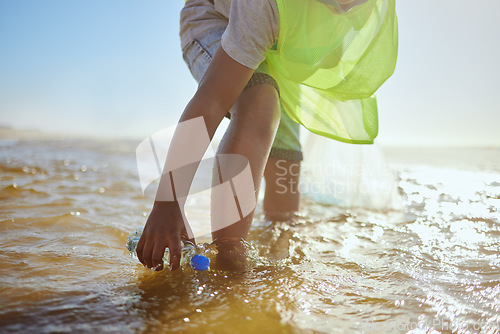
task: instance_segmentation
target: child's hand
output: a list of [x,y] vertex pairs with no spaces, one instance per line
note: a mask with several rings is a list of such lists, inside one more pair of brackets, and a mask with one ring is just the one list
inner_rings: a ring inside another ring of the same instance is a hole
[[168,247],[170,252],[170,266],[173,271],[180,266],[181,250],[181,237],[194,243],[194,240],[187,239],[186,229],[182,215],[179,206],[178,202],[162,202],[156,201],[146,223],[143,232],[136,249],[137,255],[140,262],[149,268],[154,268],[158,271],[163,269],[163,259],[165,248]]

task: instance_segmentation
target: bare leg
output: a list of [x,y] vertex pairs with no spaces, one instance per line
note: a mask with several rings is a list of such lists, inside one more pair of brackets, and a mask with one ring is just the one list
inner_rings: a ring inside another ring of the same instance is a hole
[[291,161],[269,157],[264,174],[266,185],[264,203],[264,211],[267,219],[275,221],[280,221],[289,220],[299,208],[299,202],[300,196],[298,188],[300,169],[300,162]]
[[[254,196],[258,197],[258,192],[266,163],[270,150],[279,122],[280,111],[278,101],[278,94],[273,86],[266,84],[251,87],[244,90],[235,104],[230,124],[218,149],[218,154],[239,154],[245,156],[249,161],[253,177],[255,192]],[[254,211],[239,221],[227,227],[212,232],[213,239],[217,242],[227,241],[231,242],[238,241],[247,237],[253,219]]]

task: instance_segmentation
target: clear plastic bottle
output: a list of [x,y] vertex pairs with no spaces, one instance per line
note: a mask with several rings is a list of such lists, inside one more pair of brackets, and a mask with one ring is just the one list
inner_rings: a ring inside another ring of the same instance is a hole
[[[182,241],[181,258],[180,263],[182,268],[188,262],[192,268],[196,270],[203,271],[208,270],[210,263],[210,259],[202,255],[196,254],[196,248],[194,244],[188,241]],[[138,227],[136,231],[130,234],[127,241],[126,246],[129,251],[131,256],[137,259],[136,249],[139,241],[141,237],[143,231],[143,227]],[[165,267],[168,267],[170,258],[169,249],[166,247],[163,259]]]

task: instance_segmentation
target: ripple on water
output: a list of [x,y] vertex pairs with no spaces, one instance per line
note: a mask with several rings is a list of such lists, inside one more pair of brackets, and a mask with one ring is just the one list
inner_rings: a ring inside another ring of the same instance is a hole
[[[2,277],[0,319],[2,331],[13,332],[172,332],[234,332],[321,332],[328,333],[391,332],[373,323],[388,326],[426,320],[428,332],[450,332],[432,324],[434,320],[479,324],[483,332],[500,333],[498,327],[500,308],[500,261],[498,255],[500,232],[498,216],[500,191],[497,174],[457,173],[442,169],[410,166],[400,172],[399,190],[407,205],[404,212],[381,212],[357,208],[351,210],[319,204],[303,199],[304,214],[291,222],[272,224],[258,218],[251,233],[250,259],[248,268],[240,272],[226,272],[215,269],[205,272],[149,272],[129,256],[124,246],[127,234],[145,222],[151,203],[140,192],[137,183],[133,150],[116,152],[109,144],[104,151],[97,145],[50,143],[24,144],[20,142],[4,147],[0,156],[15,157],[0,166],[0,197],[5,204],[0,209],[0,273]],[[213,246],[205,245],[205,252],[213,258]]]
[[0,189],[0,200],[5,201],[13,200],[22,197],[26,198],[29,197],[30,199],[35,198],[44,198],[50,196],[49,194],[42,191],[38,191],[34,189],[30,188],[24,188],[19,186],[15,184],[13,184]]
[[67,232],[77,230],[95,230],[95,223],[89,220],[79,217],[80,214],[76,215],[71,213],[67,213],[55,216],[31,218],[21,218],[5,220],[0,223],[0,229],[4,230],[19,229],[32,228],[38,230],[62,231]]

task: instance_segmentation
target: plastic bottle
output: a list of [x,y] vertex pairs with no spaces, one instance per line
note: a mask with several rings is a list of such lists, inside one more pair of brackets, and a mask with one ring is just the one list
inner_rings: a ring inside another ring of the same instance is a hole
[[[196,254],[196,248],[194,244],[188,241],[182,241],[181,258],[181,266],[185,266],[185,263],[189,263],[193,269],[200,271],[204,271],[208,269],[210,264],[210,259],[202,255]],[[137,258],[136,249],[139,241],[141,237],[143,231],[143,227],[138,227],[136,232],[130,234],[127,241],[126,246],[130,253],[131,257]],[[168,267],[170,258],[169,249],[166,247],[163,259],[164,263],[164,266]]]

